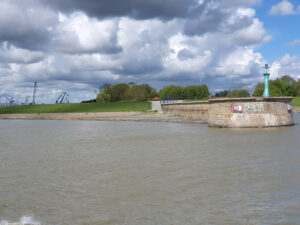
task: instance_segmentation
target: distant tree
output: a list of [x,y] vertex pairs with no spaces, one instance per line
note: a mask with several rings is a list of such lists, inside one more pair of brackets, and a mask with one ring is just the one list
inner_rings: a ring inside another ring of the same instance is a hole
[[[295,87],[296,83],[295,82],[293,86],[291,83],[293,83],[293,78],[290,79],[288,76],[285,76],[279,79],[269,81],[269,88],[271,96],[276,96],[274,97],[283,96],[294,96],[295,94]],[[258,83],[255,88],[255,90],[253,94],[253,96],[259,97],[263,96],[264,88],[264,83]]]
[[148,100],[150,100],[155,97],[158,97],[159,95],[155,89],[153,89],[150,93],[149,95],[148,93]]
[[299,80],[295,83],[294,87],[294,91],[296,96],[300,96],[300,79],[297,79]]
[[197,99],[198,93],[197,94],[198,90],[198,86],[187,86],[185,89],[185,98],[190,99]]
[[96,100],[97,103],[104,102],[110,102],[111,100],[111,94],[109,94],[104,92],[99,94],[98,93]]
[[204,85],[199,86],[198,90],[198,94],[197,98],[200,99],[205,99],[209,98],[210,94],[209,90],[207,86],[207,85],[204,84]]
[[93,99],[89,100],[81,101],[81,103],[95,103],[96,101],[96,99]]
[[181,86],[171,85],[169,85],[160,90],[159,95],[161,99],[169,97],[171,97],[179,99],[184,99],[185,97],[185,88]]
[[125,98],[126,100],[141,101],[147,101],[148,99],[148,95],[146,89],[140,86],[136,85],[132,86],[133,87],[128,88],[125,94]]
[[256,88],[252,96],[257,97],[262,97],[264,92],[264,88]]
[[109,84],[104,84],[103,86],[99,87],[100,92],[97,96],[96,98],[96,102],[110,102],[112,98],[112,86]]
[[272,80],[271,79],[269,86],[269,88],[271,96],[277,97],[282,96],[284,96],[284,94],[278,85],[279,83]]
[[152,88],[149,84],[141,84],[143,85],[139,85],[147,92],[147,96],[148,100],[150,100],[154,97],[158,96],[158,94],[156,90],[157,89]]
[[132,83],[130,88],[127,84],[123,83],[122,83],[112,86],[109,84],[105,84],[99,88],[101,91],[97,96],[96,101],[99,102],[121,101],[126,100],[141,101],[145,101],[152,98],[156,96],[158,96],[158,94],[154,88],[147,84],[139,85],[135,85]]
[[130,87],[127,84],[123,83],[115,85],[111,89],[111,101],[120,101],[125,100],[125,94],[127,90]]
[[227,94],[226,98],[227,97],[231,98],[240,97],[248,97],[250,96],[250,92],[248,90],[244,89],[236,89],[231,91]]
[[227,95],[230,91],[231,90],[225,90],[218,92],[213,96],[216,97],[226,97]]
[[285,75],[279,79],[284,82],[293,86],[295,85],[296,81],[295,81],[293,77],[292,79],[292,77],[288,75]]
[[188,99],[204,99],[208,98],[210,94],[207,86],[206,85],[203,85],[199,86],[187,86],[185,89],[185,98]]
[[[292,85],[289,81],[286,82],[281,79],[277,79],[274,81],[269,82],[272,84],[270,86],[277,91],[279,95],[271,95],[274,96],[293,96],[295,95],[293,86]],[[277,90],[278,89],[280,90]]]
[[[271,96],[283,96],[283,94],[281,90],[275,85],[273,80],[270,80],[269,83],[269,89]],[[255,88],[253,95],[253,96],[258,97],[262,97],[264,92],[264,83],[258,83]]]

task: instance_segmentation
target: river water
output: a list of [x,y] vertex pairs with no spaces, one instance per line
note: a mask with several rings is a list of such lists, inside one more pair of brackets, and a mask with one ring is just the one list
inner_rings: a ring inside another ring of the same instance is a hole
[[0,120],[0,224],[80,225],[153,225],[244,224],[267,224],[285,225],[300,224],[300,115],[295,115],[295,122],[299,123],[293,127],[261,129],[228,129],[208,128],[205,124],[179,123],[85,121],[47,121],[25,120]]

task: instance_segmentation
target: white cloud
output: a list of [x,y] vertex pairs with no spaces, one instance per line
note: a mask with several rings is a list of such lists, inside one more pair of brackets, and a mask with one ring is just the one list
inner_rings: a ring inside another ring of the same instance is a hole
[[257,74],[251,74],[253,69],[253,65],[254,65],[258,66],[263,64],[263,58],[260,53],[256,53],[250,48],[239,48],[232,52],[223,60],[222,60],[217,68],[218,73],[219,73],[226,76],[230,74],[241,79],[245,76],[250,75],[257,76]]
[[267,35],[267,33],[263,27],[263,23],[261,22],[257,19],[253,19],[253,23],[250,26],[239,30],[232,34],[236,42],[241,45],[246,46],[258,44],[261,44],[269,41],[273,38],[271,36]]
[[[157,88],[173,83],[180,84],[202,80],[212,88],[219,89],[237,88],[241,86],[246,86],[256,81],[261,72],[264,61],[260,53],[255,52],[254,47],[271,39],[260,20],[255,17],[255,10],[248,6],[261,2],[256,0],[212,1],[208,5],[203,1],[204,12],[200,10],[186,18],[181,17],[163,21],[160,17],[141,20],[127,17],[117,17],[101,19],[91,17],[80,11],[71,14],[52,11],[40,5],[26,5],[24,11],[20,10],[21,6],[5,0],[6,7],[10,7],[8,15],[18,14],[26,19],[30,18],[29,23],[21,23],[17,25],[17,29],[11,28],[9,36],[3,36],[0,42],[0,83],[3,91],[17,94],[32,95],[33,83],[36,79],[41,87],[39,98],[41,102],[55,102],[56,95],[62,90],[66,91],[76,99],[82,100],[87,96],[95,97],[94,88],[104,83],[128,82],[133,81],[137,83],[149,83]],[[205,28],[203,20],[217,25],[212,29],[198,31],[198,28]],[[9,29],[9,20],[4,28],[0,20],[0,36],[4,34],[5,29]],[[42,19],[42,25],[38,25],[38,18],[43,15],[50,20]],[[39,42],[41,34],[46,34],[42,43]],[[30,8],[40,9],[31,15]],[[14,33],[19,30],[23,32],[19,36]],[[188,25],[191,33],[185,32]],[[23,43],[23,38],[29,42]],[[31,18],[33,14],[36,21]],[[15,41],[18,36],[18,42]]]
[[43,46],[48,40],[49,35],[50,37],[52,27],[57,25],[58,21],[57,13],[39,4],[34,0],[29,0],[25,1],[17,0],[13,1],[7,0],[0,0],[0,41],[9,41],[16,44],[20,47],[32,49],[43,48]]
[[79,12],[71,14],[70,16],[60,14],[59,16],[60,24],[55,28],[54,35],[52,40],[56,50],[69,53],[89,53],[96,52],[109,53],[113,53],[121,51],[121,49],[118,45],[117,35],[118,29],[118,19],[105,20],[101,21],[89,17],[83,13]]
[[298,55],[293,55],[285,54],[282,58],[278,59],[272,64],[271,69],[271,79],[280,77],[284,75],[289,75],[293,77],[295,80],[300,79],[300,59]]
[[300,13],[300,9],[299,6],[296,10],[293,4],[287,0],[283,0],[283,1],[271,7],[270,14],[273,15],[291,15],[298,14]]
[[0,45],[0,62],[5,63],[24,63],[26,64],[35,62],[39,61],[43,59],[44,55],[42,52],[35,51],[31,51],[26,49],[18,48],[13,45],[9,45],[7,42],[3,42],[2,45],[1,47]]
[[293,40],[292,42],[288,42],[287,45],[290,46],[300,46],[300,40],[298,39]]

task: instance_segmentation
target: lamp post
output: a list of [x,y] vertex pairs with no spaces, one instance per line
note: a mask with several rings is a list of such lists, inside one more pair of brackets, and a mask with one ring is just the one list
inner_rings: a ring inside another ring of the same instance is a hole
[[265,67],[264,78],[265,78],[264,81],[265,87],[263,95],[263,97],[270,97],[271,95],[270,96],[269,85],[269,78],[270,74],[269,72],[270,66],[269,68],[268,64],[265,64],[265,65],[264,69]]

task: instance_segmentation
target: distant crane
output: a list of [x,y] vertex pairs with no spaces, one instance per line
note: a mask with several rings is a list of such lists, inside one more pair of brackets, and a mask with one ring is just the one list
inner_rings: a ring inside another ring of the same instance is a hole
[[68,104],[69,102],[66,96],[69,96],[68,93],[64,92],[62,92],[59,96],[57,100],[56,99],[56,104],[62,104],[64,99],[65,99]]
[[37,88],[37,81],[35,81],[33,93],[32,102],[31,104],[33,105],[36,104],[35,100]]
[[2,97],[6,98],[9,104],[11,104],[15,103],[15,101],[14,97],[10,96],[6,94],[0,96],[1,97]]
[[4,98],[6,99],[6,103],[4,103],[0,102],[0,104],[1,106],[14,105],[16,101],[14,97],[12,96],[6,95],[8,94],[2,94],[4,95],[0,95],[0,98]]

